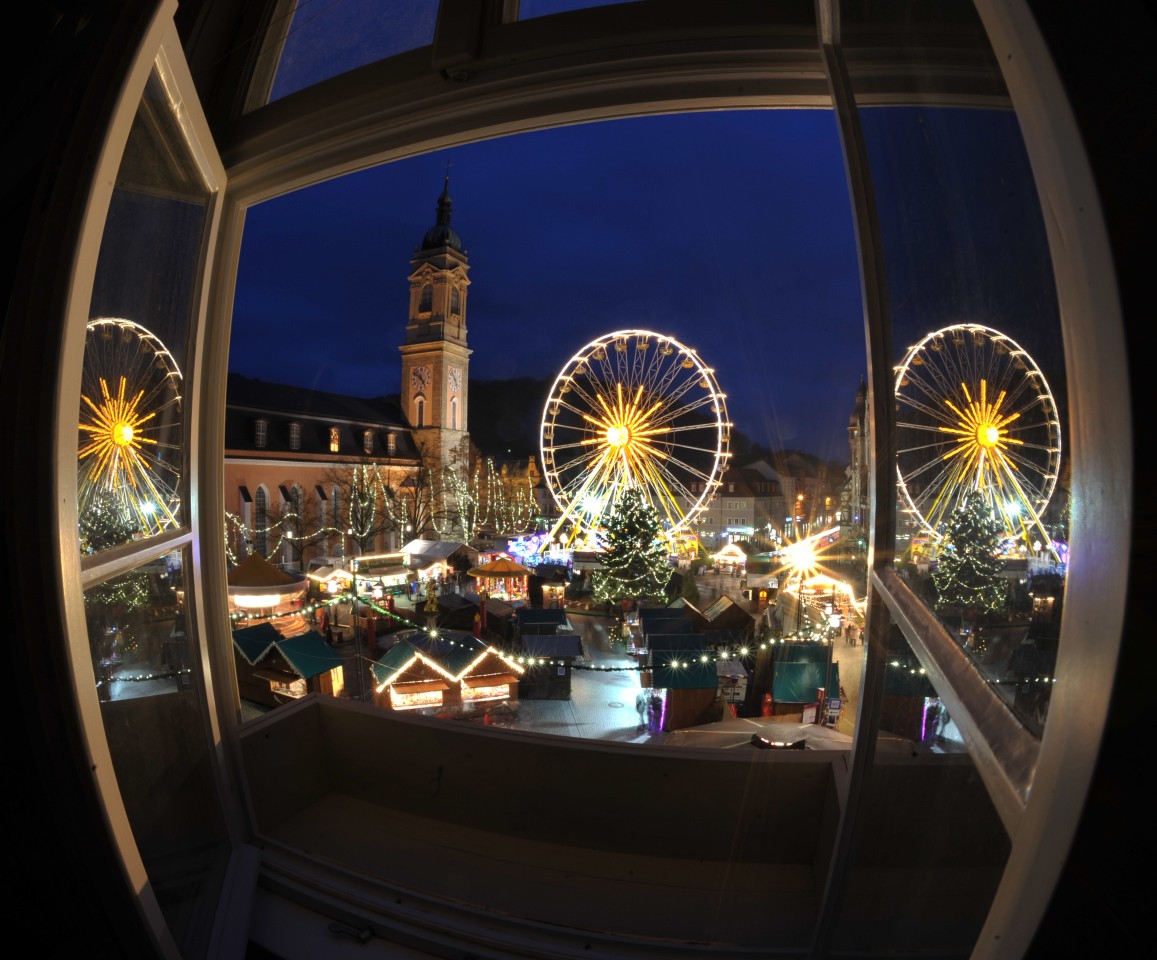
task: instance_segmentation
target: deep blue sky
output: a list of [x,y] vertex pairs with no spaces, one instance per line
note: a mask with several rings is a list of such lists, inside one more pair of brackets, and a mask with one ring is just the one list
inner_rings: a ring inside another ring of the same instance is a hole
[[587,124],[470,145],[368,170],[264,203],[248,212],[234,314],[230,370],[261,378],[368,397],[399,392],[401,342],[407,317],[409,259],[432,223],[448,159],[454,223],[472,263],[467,318],[473,380],[555,375],[574,352],[596,336],[617,329],[643,327],[674,337],[699,351],[727,394],[731,420],[754,440],[773,447],[795,447],[840,460],[846,455],[848,415],[866,366],[855,240],[833,114],[817,111],[765,111],[668,116]]

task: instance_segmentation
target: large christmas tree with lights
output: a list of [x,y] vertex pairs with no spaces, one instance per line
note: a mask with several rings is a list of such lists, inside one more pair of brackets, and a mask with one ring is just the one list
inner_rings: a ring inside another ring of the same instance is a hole
[[973,492],[950,518],[939,551],[937,568],[933,575],[939,606],[973,609],[988,613],[1000,610],[1005,606],[1007,593],[1003,570],[1004,562],[997,554],[1003,529],[982,493]]
[[594,598],[601,603],[614,603],[626,599],[661,598],[672,575],[668,561],[669,550],[656,511],[647,503],[638,488],[628,488],[622,495],[610,516],[606,518],[603,539],[604,551],[601,558],[603,569],[597,576],[594,585]]

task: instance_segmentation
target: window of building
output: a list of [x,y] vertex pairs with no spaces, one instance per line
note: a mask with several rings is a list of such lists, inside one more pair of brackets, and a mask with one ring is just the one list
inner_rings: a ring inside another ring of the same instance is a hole
[[336,426],[331,426],[329,429],[329,451],[335,453],[340,451],[340,429]]
[[387,435],[387,455],[391,457],[396,456],[397,438],[397,434],[391,431]]
[[257,488],[254,495],[254,517],[253,548],[255,553],[264,558],[268,556],[269,541],[268,536],[268,493],[263,485]]
[[291,450],[296,451],[300,450],[301,442],[301,424],[297,422],[291,422],[289,425],[289,445]]
[[372,455],[374,448],[374,434],[372,430],[368,429],[363,432],[363,449],[366,455]]
[[415,408],[415,426],[420,427],[425,427],[426,402],[423,397],[417,397],[414,402]]
[[269,422],[265,418],[260,418],[255,421],[255,432],[254,441],[255,445],[258,449],[262,449],[266,448]]
[[432,312],[433,289],[432,284],[426,283],[421,290],[418,309],[420,314],[428,314]]
[[453,287],[451,290],[451,315],[458,316],[461,312],[461,295],[458,287]]
[[451,399],[450,404],[450,428],[455,430],[459,429],[459,402],[456,397]]

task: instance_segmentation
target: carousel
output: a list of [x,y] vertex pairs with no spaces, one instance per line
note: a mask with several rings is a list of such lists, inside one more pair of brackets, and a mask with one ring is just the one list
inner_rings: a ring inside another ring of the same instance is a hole
[[257,620],[293,612],[300,608],[306,594],[308,580],[303,576],[295,576],[279,569],[257,554],[253,552],[229,572],[227,578],[230,614],[248,620]]
[[481,596],[493,597],[509,602],[527,600],[531,570],[508,557],[500,556],[490,562],[470,569],[466,572],[477,581],[476,591]]

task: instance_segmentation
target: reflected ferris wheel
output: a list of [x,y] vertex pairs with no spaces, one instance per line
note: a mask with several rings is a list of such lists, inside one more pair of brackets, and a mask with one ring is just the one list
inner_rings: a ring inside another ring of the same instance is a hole
[[1060,470],[1061,429],[1055,401],[1043,374],[1031,356],[1009,336],[991,328],[975,324],[956,324],[930,333],[908,351],[896,369],[897,452],[898,487],[904,506],[923,530],[934,540],[941,536],[949,517],[972,491],[980,491],[1004,527],[1006,541],[1050,543],[1040,519],[1055,490]]
[[98,318],[88,323],[82,375],[78,454],[78,510],[81,517],[92,510],[115,510],[124,524],[143,535],[155,534],[178,524],[180,502],[182,415],[182,377],[175,361],[160,339],[138,323],[121,318]]

